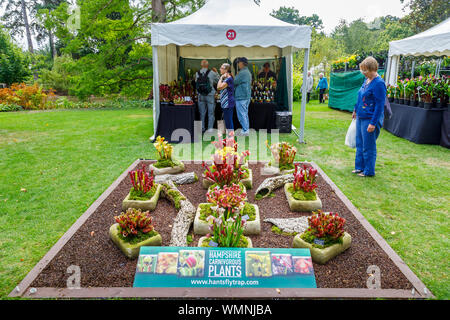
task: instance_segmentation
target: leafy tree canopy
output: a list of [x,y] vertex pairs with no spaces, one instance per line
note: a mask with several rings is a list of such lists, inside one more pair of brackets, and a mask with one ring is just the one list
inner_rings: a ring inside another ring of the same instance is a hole
[[292,24],[303,25],[309,25],[318,30],[323,30],[323,22],[316,13],[311,16],[301,16],[299,10],[293,7],[288,7],[282,6],[277,10],[273,10],[271,14],[274,17],[281,20]]
[[13,83],[17,83],[22,82],[31,75],[30,66],[30,57],[21,50],[18,46],[13,43],[9,34],[0,24],[0,83],[5,83],[10,86]]

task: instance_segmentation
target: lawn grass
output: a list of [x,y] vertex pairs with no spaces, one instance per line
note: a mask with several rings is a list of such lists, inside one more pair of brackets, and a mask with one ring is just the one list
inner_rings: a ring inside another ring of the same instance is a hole
[[[152,134],[152,111],[147,109],[129,109],[125,110],[73,110],[69,111],[0,113],[0,297],[5,297],[25,276],[50,248],[101,193],[137,158],[155,158],[156,152],[148,139]],[[360,178],[349,173],[353,169],[354,151],[344,145],[345,134],[352,117],[349,113],[332,110],[313,101],[307,108],[305,139],[307,143],[303,145],[296,144],[298,149],[297,160],[313,160],[320,166],[435,295],[441,299],[450,299],[450,284],[447,274],[449,267],[449,226],[448,222],[450,202],[450,150],[438,146],[418,145],[396,137],[383,130],[378,141],[377,177],[373,178]],[[176,147],[177,154],[185,147],[184,157],[193,153],[198,160],[198,149],[212,150],[208,142]],[[295,143],[297,138],[294,134],[283,134],[279,139]],[[298,128],[299,118],[299,104],[295,103],[294,123]],[[256,152],[256,144],[247,142],[251,151]],[[259,145],[264,146],[265,138],[261,137]],[[262,158],[267,159],[269,155],[266,149]]]

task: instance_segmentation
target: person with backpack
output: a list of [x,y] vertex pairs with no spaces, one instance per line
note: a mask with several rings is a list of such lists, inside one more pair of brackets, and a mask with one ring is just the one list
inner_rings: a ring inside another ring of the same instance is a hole
[[[209,69],[209,62],[206,60],[201,60],[201,68],[195,75],[196,88],[198,95],[198,106],[202,123],[202,132],[205,132],[207,130],[208,133],[212,133],[215,120],[215,95],[216,91],[214,87],[217,83],[219,79],[218,71],[215,68]],[[205,119],[206,113],[208,113],[208,125],[206,130]]]
[[355,169],[351,172],[362,177],[371,177],[375,176],[375,166],[377,154],[377,150],[376,141],[380,133],[380,130],[383,124],[386,95],[386,86],[384,80],[377,74],[378,66],[378,62],[374,58],[369,56],[363,61],[359,65],[361,72],[366,78],[358,93],[358,99],[354,109],[352,117],[356,120],[356,144]]

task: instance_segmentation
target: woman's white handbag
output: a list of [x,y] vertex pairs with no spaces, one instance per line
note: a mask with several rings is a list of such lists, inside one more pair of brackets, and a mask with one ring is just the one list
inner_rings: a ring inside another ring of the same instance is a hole
[[356,121],[357,120],[353,119],[348,129],[345,140],[345,145],[346,145],[352,148],[356,148]]

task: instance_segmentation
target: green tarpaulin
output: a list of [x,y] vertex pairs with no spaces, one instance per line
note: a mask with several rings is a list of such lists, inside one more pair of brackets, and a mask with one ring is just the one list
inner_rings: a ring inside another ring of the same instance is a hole
[[[353,111],[355,103],[356,105],[358,91],[363,83],[365,78],[363,74],[359,71],[354,71],[338,73],[331,73],[330,79],[329,100],[329,107],[341,110]],[[379,70],[378,72],[380,76],[384,76],[384,70]]]

